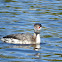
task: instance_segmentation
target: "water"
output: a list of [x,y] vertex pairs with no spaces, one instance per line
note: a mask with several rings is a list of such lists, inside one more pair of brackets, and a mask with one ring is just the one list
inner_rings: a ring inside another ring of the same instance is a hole
[[21,45],[11,44],[5,43],[1,41],[0,42],[0,62],[62,62],[62,1],[60,0],[0,0],[0,38],[6,35],[11,34],[17,33],[21,33],[24,32],[22,33],[31,32],[29,33],[33,34],[33,24],[36,23],[41,23],[43,27],[42,26],[41,35],[41,44],[39,45]]

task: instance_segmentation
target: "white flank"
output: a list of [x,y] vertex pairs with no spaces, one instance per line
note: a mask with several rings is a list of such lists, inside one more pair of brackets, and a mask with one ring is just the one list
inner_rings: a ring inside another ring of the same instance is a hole
[[32,43],[26,40],[22,41],[21,41],[17,39],[9,38],[2,38],[1,40],[4,42],[8,43],[19,44],[30,44]]

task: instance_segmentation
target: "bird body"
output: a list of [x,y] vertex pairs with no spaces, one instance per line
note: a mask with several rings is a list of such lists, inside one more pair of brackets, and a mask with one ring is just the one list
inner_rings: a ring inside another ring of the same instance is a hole
[[[3,42],[16,44],[40,44],[40,31],[39,31],[41,27],[41,25],[37,23],[37,24],[34,25],[34,35],[33,35],[29,33],[24,34],[24,33],[13,34],[5,36],[2,38],[1,39]],[[40,28],[39,29],[39,27],[40,27]],[[37,28],[38,28],[38,29],[37,30]]]
[[14,34],[8,35],[2,38],[1,40],[8,43],[19,44],[35,44],[35,40],[34,39],[36,38],[32,37],[34,36],[29,33],[23,34],[25,33],[20,33],[22,34]]

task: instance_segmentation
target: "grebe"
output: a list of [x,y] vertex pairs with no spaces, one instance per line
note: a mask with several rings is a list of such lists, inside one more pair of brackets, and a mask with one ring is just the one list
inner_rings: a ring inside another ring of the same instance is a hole
[[16,44],[40,44],[40,31],[42,27],[43,26],[39,23],[35,23],[37,24],[34,24],[34,35],[32,35],[29,33],[23,34],[25,33],[15,34],[8,35],[0,39],[3,41],[3,42]]

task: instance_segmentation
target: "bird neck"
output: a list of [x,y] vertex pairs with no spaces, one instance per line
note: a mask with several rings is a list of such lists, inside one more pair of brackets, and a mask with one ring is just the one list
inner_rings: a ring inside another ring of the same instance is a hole
[[35,33],[34,32],[34,36],[36,39],[36,44],[40,44],[40,32],[39,34]]

